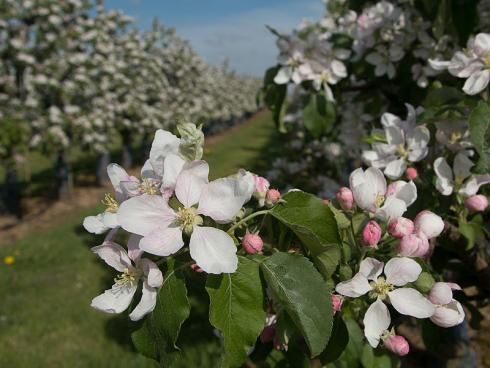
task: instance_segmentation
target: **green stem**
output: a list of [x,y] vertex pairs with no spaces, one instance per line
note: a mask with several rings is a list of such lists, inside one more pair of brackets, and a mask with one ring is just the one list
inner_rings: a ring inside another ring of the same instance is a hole
[[229,235],[233,234],[234,230],[251,219],[258,216],[267,214],[271,211],[269,210],[260,210],[262,211],[258,211],[244,218],[232,226],[227,232]]

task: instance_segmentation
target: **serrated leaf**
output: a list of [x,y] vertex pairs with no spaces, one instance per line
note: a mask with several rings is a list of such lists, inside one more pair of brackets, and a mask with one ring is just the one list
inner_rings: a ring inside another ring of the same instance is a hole
[[332,275],[339,263],[340,257],[341,241],[336,220],[332,210],[319,198],[304,192],[295,191],[287,194],[283,197],[285,202],[277,206],[271,211],[271,215],[280,221],[293,231],[311,253],[312,258],[315,264],[326,279]]
[[326,100],[324,93],[317,93],[310,96],[306,105],[303,111],[303,115],[304,125],[309,132],[315,137],[319,137],[329,132],[334,124],[336,117],[335,107],[332,102]]
[[209,316],[211,324],[222,332],[224,339],[224,356],[222,362],[223,367],[238,367],[245,361],[250,350],[254,345],[258,336],[265,325],[266,313],[264,309],[264,292],[260,276],[259,263],[244,257],[239,257],[239,263],[237,271],[233,274],[209,275],[206,284],[206,289],[210,298],[210,307]]
[[184,278],[179,268],[181,265],[172,258],[168,258],[167,263],[167,269],[163,277],[163,283],[158,293],[155,309],[145,319],[138,330],[134,331],[131,336],[135,347],[144,355],[158,361],[166,367],[170,367],[177,362],[180,356],[179,349],[175,344],[179,335],[181,326],[188,317],[190,313],[190,305],[187,296],[187,291]]
[[301,255],[279,252],[274,254],[262,263],[260,267],[269,287],[274,295],[275,300],[281,304],[305,339],[312,357],[319,355],[325,348],[330,338],[333,316],[331,296],[325,282],[309,260]]
[[470,115],[469,122],[470,138],[475,148],[479,155],[479,160],[474,171],[483,174],[490,172],[490,107],[486,102],[480,101],[477,106]]
[[324,352],[319,357],[323,365],[324,364],[331,363],[338,359],[343,352],[347,346],[349,342],[349,334],[346,326],[342,318],[338,312],[335,316],[332,331],[332,335],[335,338],[330,339],[328,344]]

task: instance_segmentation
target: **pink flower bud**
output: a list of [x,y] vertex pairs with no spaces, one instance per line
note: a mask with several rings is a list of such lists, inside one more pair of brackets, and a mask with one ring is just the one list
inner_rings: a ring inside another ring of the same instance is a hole
[[424,210],[419,213],[416,217],[414,223],[416,232],[421,232],[429,239],[436,237],[440,235],[444,229],[444,224],[443,220],[439,216],[428,210]]
[[345,187],[343,187],[338,190],[336,194],[336,198],[339,204],[343,210],[350,210],[353,208],[354,204],[354,200],[353,193],[350,188]]
[[332,303],[334,314],[340,311],[342,306],[343,300],[341,296],[337,294],[332,294]]
[[403,336],[397,335],[391,335],[384,340],[384,346],[389,350],[395,354],[399,356],[403,356],[408,354],[409,350],[409,345],[407,341]]
[[263,242],[262,238],[258,235],[256,234],[248,233],[243,237],[242,241],[242,245],[245,251],[249,254],[254,254],[259,252],[262,251],[263,246]]
[[267,192],[266,197],[266,201],[268,205],[273,205],[277,203],[281,198],[281,195],[279,191],[275,189],[269,189]]
[[192,263],[194,264],[190,264],[192,265],[190,266],[192,270],[194,270],[196,272],[201,273],[205,271],[203,270],[195,263]]
[[416,169],[411,167],[410,167],[406,169],[406,175],[409,180],[414,180],[418,177],[418,173]]
[[413,233],[415,234],[410,234],[403,237],[400,241],[398,248],[398,252],[401,256],[412,257],[422,257],[426,255],[429,251],[429,242],[425,235],[421,233]]
[[429,294],[429,299],[433,304],[440,305],[444,305],[448,304],[452,301],[453,297],[452,291],[450,285],[444,282],[436,282],[432,288]]
[[270,184],[268,180],[263,177],[256,175],[254,175],[255,189],[256,192],[265,194],[269,189]]
[[388,226],[388,233],[397,238],[401,238],[407,235],[409,235],[413,233],[414,229],[414,223],[409,219],[402,217],[401,217],[390,220]]
[[470,197],[465,200],[465,204],[466,208],[472,212],[483,212],[488,206],[488,200],[486,196],[479,194],[481,195],[474,195]]
[[364,245],[371,247],[376,247],[381,237],[382,231],[380,226],[376,221],[372,220],[367,223],[362,232],[362,238]]

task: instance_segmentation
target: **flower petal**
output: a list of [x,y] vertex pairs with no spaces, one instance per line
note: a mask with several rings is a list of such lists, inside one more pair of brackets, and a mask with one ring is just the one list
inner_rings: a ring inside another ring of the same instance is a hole
[[406,169],[406,164],[404,159],[403,158],[399,158],[399,159],[391,161],[386,167],[384,171],[384,174],[389,178],[393,180],[396,179],[400,178],[404,173]]
[[206,272],[214,274],[228,273],[232,273],[236,271],[238,263],[238,259],[236,255],[237,249],[231,237],[223,231],[212,227],[201,227],[195,226],[191,236],[189,245],[191,257],[195,260],[198,266]]
[[147,314],[153,311],[156,305],[157,295],[157,291],[154,287],[149,286],[147,282],[143,282],[142,295],[140,302],[138,304],[129,315],[130,319],[133,321],[137,321],[143,318]]
[[89,216],[84,219],[83,223],[83,227],[89,232],[95,234],[101,234],[110,229],[106,226],[103,221],[103,214],[99,214],[96,216]]
[[366,276],[359,272],[353,278],[349,280],[338,283],[336,287],[336,292],[342,295],[355,298],[363,295],[372,290],[372,289]]
[[116,313],[120,313],[127,309],[137,289],[137,284],[136,282],[123,287],[118,285],[114,284],[111,289],[106,290],[104,293],[96,297],[92,300],[91,307],[104,312],[113,314]]
[[182,237],[182,231],[179,227],[171,226],[167,227],[160,227],[155,229],[144,237],[140,242],[140,249],[148,253],[160,256],[168,256],[175,253],[183,247],[184,243]]
[[132,267],[131,261],[126,251],[123,247],[116,243],[112,242],[104,242],[102,245],[91,248],[91,251],[96,254],[110,266],[120,272],[123,272],[125,268]]
[[150,260],[145,258],[140,260],[140,265],[146,278],[146,281],[150,287],[158,288],[162,286],[163,282],[163,276],[157,264]]
[[453,182],[453,174],[451,169],[444,157],[438,157],[434,162],[434,170],[437,176],[436,185],[437,190],[443,195],[448,196],[453,192],[454,185]]
[[469,95],[475,95],[483,91],[487,86],[490,80],[490,70],[482,70],[472,74],[466,81],[463,87],[464,92]]
[[177,154],[179,151],[180,139],[171,133],[164,130],[160,129],[156,131],[155,135],[150,152],[149,159],[156,173],[162,176],[163,174],[164,167],[163,167],[165,159],[170,153]]
[[128,174],[125,169],[118,165],[113,163],[112,163],[107,166],[107,173],[112,184],[116,192],[121,192],[120,183],[122,181],[128,181],[130,180],[130,176]]
[[169,154],[166,158],[164,162],[164,168],[162,182],[162,186],[164,189],[171,188],[171,189],[175,188],[178,175],[179,175],[183,168],[186,161],[178,155],[174,154]]
[[401,217],[407,209],[406,203],[402,200],[391,196],[386,199],[384,205],[375,213],[376,217],[377,217],[383,221],[387,222],[392,219]]
[[363,320],[364,326],[364,333],[370,345],[375,349],[378,345],[381,337],[384,332],[389,328],[391,321],[390,314],[387,307],[381,300],[377,299],[375,302],[370,305],[365,315]]
[[360,266],[359,273],[363,274],[368,280],[375,280],[380,276],[383,271],[383,269],[384,263],[373,258],[367,257],[360,264]]
[[430,318],[433,323],[439,326],[446,328],[455,326],[463,322],[465,317],[465,313],[460,303],[453,299],[449,304],[442,306],[437,306],[435,312]]
[[201,197],[199,201],[198,213],[208,216],[220,223],[224,223],[231,222],[242,207],[246,201],[250,199],[250,194],[248,185],[240,179],[236,178],[223,178],[212,181],[204,187]]
[[407,283],[416,281],[422,271],[421,266],[417,262],[412,259],[404,257],[397,257],[389,260],[386,264],[384,270],[386,277],[386,282],[392,284],[396,286],[402,286],[407,284]]
[[459,191],[460,194],[467,197],[474,195],[477,193],[481,185],[482,185],[490,183],[490,174],[484,174],[482,175],[477,175],[466,181],[462,188]]
[[460,153],[459,153],[455,156],[453,166],[454,175],[458,180],[462,181],[468,177],[469,177],[471,173],[471,169],[474,165],[472,161],[464,154]]
[[143,196],[133,197],[122,203],[118,211],[118,220],[120,224],[126,231],[140,235],[145,236],[152,232],[155,229],[166,225],[167,226],[174,221],[176,215],[170,207],[165,199],[157,195],[141,195]]
[[130,259],[134,261],[138,260],[141,256],[143,252],[144,251],[140,249],[139,244],[142,238],[142,236],[134,234],[131,234],[128,240],[127,246],[128,248],[128,255]]
[[418,291],[412,288],[399,288],[388,293],[392,305],[399,313],[419,318],[429,318],[435,313],[435,306],[425,297]]
[[203,188],[205,187],[208,182],[209,168],[208,164],[204,161],[195,161],[185,165],[177,179],[175,189],[175,193],[179,201],[187,208],[191,207],[199,202]]

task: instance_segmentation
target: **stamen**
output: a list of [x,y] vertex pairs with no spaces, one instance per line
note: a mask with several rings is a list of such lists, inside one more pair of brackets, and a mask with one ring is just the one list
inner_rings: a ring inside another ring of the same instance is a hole
[[160,194],[159,184],[160,183],[156,181],[151,179],[143,179],[141,184],[139,185],[139,189],[144,193],[150,195],[156,195]]
[[115,284],[121,287],[137,282],[139,278],[139,273],[134,269],[125,268],[123,272],[115,277],[114,280]]
[[203,221],[202,217],[198,216],[196,209],[192,207],[188,208],[184,208],[180,207],[177,212],[177,222],[181,229],[187,234],[192,233],[193,227],[196,225],[202,225]]
[[381,297],[379,298],[384,299],[387,295],[387,294],[395,289],[395,285],[386,282],[384,278],[385,277],[379,277],[376,282],[374,282],[371,284],[373,288],[373,293],[374,293],[376,297]]
[[374,201],[374,205],[378,208],[380,208],[383,204],[385,200],[385,196],[380,194],[378,194],[375,199]]
[[119,208],[119,203],[113,198],[111,194],[107,193],[106,193],[104,198],[105,199],[101,201],[107,208],[106,207],[106,212],[114,213],[118,213],[117,212]]
[[397,144],[396,150],[399,156],[403,158],[407,158],[408,157],[408,153],[405,148],[403,144],[399,144],[398,146]]

